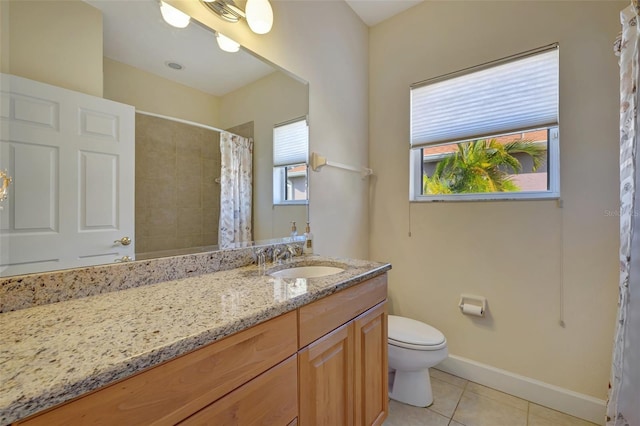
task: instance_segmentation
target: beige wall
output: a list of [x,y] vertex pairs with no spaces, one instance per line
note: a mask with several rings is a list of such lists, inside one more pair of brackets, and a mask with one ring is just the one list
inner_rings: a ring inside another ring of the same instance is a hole
[[[102,57],[102,15],[100,11],[79,0],[61,2],[20,0],[9,2],[2,0],[2,24],[2,72],[9,73],[30,79],[101,97],[103,92]],[[9,25],[4,25],[8,11]],[[9,54],[4,53],[8,44]]]
[[[169,0],[170,3],[241,43],[251,50],[309,82],[310,148],[337,162],[367,165],[368,61],[368,30],[346,3],[341,1],[273,1],[274,25],[270,33],[262,36],[251,33],[246,23],[232,24],[223,21],[205,9],[200,3],[183,0]],[[368,254],[368,180],[362,180],[358,174],[326,167],[319,173],[310,173],[310,197],[311,223],[314,234],[315,251],[322,254],[366,258]]]
[[309,101],[308,86],[282,72],[278,71],[240,89],[221,97],[220,126],[226,129],[237,124],[252,120],[254,124],[254,138],[253,167],[254,177],[253,196],[254,216],[253,220],[255,241],[290,236],[290,221],[296,221],[301,230],[307,217],[306,206],[283,206],[273,207],[273,128],[275,124],[307,115]]
[[122,63],[105,57],[104,62],[104,97],[119,102],[135,106],[139,110],[182,119],[202,124],[218,127],[219,101],[217,97],[166,79]]
[[[428,322],[447,335],[450,353],[601,399],[606,398],[617,297],[618,218],[606,213],[618,208],[618,66],[611,46],[619,30],[619,12],[627,3],[620,2],[470,2],[426,2],[370,30],[370,162],[377,175],[371,194],[371,257],[392,262],[389,291],[393,312]],[[555,201],[418,203],[408,206],[409,128],[409,84],[554,42],[560,42],[560,124],[562,209]],[[488,297],[490,311],[483,320],[462,315],[456,307],[461,293],[473,293]],[[564,328],[559,325],[560,289],[564,286]]]
[[10,73],[10,51],[9,35],[10,25],[9,17],[10,2],[6,1],[0,1],[0,72],[5,73]]

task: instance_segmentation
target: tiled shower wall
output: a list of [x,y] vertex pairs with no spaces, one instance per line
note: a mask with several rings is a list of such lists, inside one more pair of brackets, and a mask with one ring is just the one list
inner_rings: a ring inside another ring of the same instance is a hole
[[215,181],[220,175],[219,133],[213,130],[137,113],[136,118],[136,158],[135,247],[136,255],[168,250],[176,250],[217,244],[220,203],[220,187]]

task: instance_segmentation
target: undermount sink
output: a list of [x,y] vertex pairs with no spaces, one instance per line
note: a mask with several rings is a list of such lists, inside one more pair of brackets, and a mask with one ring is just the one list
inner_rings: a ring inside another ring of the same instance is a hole
[[338,267],[313,265],[315,266],[301,266],[284,269],[270,273],[271,276],[278,278],[314,278],[327,276],[337,274],[343,272],[345,269]]

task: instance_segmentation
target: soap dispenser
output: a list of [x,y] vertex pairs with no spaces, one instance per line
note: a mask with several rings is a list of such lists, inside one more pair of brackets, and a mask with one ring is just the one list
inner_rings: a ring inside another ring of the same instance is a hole
[[290,236],[292,241],[294,241],[297,235],[298,235],[296,226],[296,222],[294,221],[290,223],[292,223],[291,232]]
[[310,227],[310,223],[308,222],[307,221],[306,230],[304,234],[305,238],[305,243],[303,247],[303,253],[306,254],[313,254],[313,235],[311,232]]

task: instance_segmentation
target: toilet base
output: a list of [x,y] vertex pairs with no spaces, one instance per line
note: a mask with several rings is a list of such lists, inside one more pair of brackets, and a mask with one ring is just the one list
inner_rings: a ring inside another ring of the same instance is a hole
[[390,398],[403,403],[419,407],[429,407],[433,402],[433,396],[428,367],[427,369],[416,371],[403,371],[395,370],[395,375],[392,388],[389,394]]

